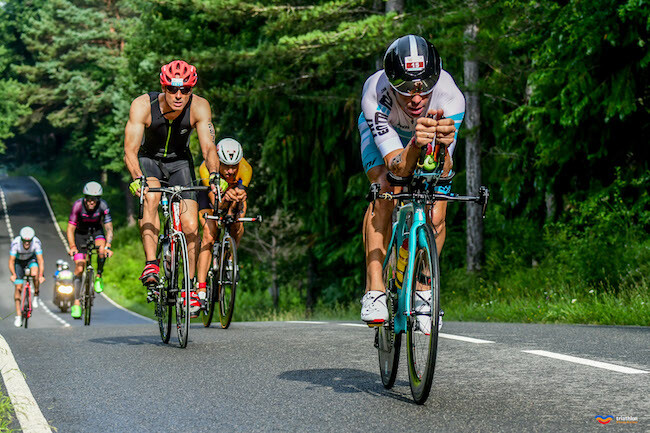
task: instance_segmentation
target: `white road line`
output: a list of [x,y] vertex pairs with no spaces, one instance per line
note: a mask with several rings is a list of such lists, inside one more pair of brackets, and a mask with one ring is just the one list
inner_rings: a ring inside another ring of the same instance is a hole
[[353,323],[341,323],[338,325],[342,326],[355,327],[361,327],[363,328],[374,329],[365,324]]
[[4,192],[0,186],[0,200],[2,204],[4,216],[8,231],[10,239],[11,240],[13,240],[14,236],[9,217],[8,208],[6,204],[6,201]]
[[640,370],[608,363],[581,358],[540,350],[524,350],[521,352],[542,356],[566,361],[589,366],[610,370],[628,374],[645,374],[650,373],[649,371]]
[[63,319],[50,310],[45,303],[46,302],[40,301],[39,304],[39,308],[43,308],[49,315],[59,322],[65,327],[70,327],[71,325]]
[[61,240],[63,243],[67,251],[69,252],[69,247],[68,243],[63,234],[56,220],[55,215],[49,202],[49,200],[44,190],[38,181],[34,177],[30,176],[28,177],[37,185],[41,192],[52,219],[53,222]]
[[23,374],[19,369],[12,352],[4,337],[0,334],[0,364],[1,372],[4,382],[15,412],[23,432],[30,433],[52,432],[51,428],[39,408],[23,376]]
[[101,296],[102,296],[110,303],[117,308],[122,310],[132,315],[141,319],[155,323],[159,323],[158,322],[145,316],[139,314],[130,310],[129,310],[115,302],[104,293],[102,291]]
[[439,333],[439,337],[444,338],[456,340],[473,343],[480,344],[489,344],[496,343],[493,341],[484,340],[468,337],[455,335],[443,333]]
[[325,324],[328,322],[312,321],[287,321],[287,323],[305,324]]

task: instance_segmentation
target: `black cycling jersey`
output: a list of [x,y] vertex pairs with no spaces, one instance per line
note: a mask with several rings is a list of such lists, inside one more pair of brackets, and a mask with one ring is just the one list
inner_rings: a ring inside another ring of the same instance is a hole
[[138,155],[167,162],[182,159],[190,159],[189,146],[189,141],[192,129],[190,121],[190,110],[192,99],[192,95],[180,115],[170,123],[170,121],[164,117],[160,110],[160,105],[158,101],[158,96],[161,92],[149,92],[151,104],[151,122],[150,126],[146,128]]

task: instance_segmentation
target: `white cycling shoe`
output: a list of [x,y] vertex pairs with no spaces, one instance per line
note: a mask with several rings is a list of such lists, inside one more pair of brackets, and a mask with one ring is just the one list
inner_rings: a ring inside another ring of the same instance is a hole
[[379,291],[367,291],[361,301],[362,305],[361,314],[361,320],[365,322],[370,326],[382,324],[389,319],[386,301],[386,296],[385,292]]
[[[417,315],[417,321],[418,327],[417,331],[421,332],[426,335],[431,335],[431,325],[432,321],[431,314],[431,300],[432,296],[431,291],[416,291],[416,296],[414,309]],[[439,316],[438,330],[440,330],[442,326],[442,318],[444,313],[441,309]]]
[[15,316],[14,322],[14,326],[17,327],[21,327],[22,323],[22,317],[20,316]]
[[32,299],[32,308],[38,308],[40,304],[40,301],[38,296],[34,296]]

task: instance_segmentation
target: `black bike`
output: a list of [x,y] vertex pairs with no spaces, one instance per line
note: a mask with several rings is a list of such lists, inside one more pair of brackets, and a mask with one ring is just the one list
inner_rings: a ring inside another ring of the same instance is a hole
[[205,215],[206,219],[216,220],[218,231],[216,238],[220,239],[213,244],[212,257],[207,277],[206,309],[203,313],[202,319],[205,327],[209,327],[213,318],[216,302],[219,306],[218,313],[221,326],[224,329],[228,328],[231,322],[234,309],[237,283],[239,279],[239,270],[237,262],[237,249],[235,241],[230,235],[230,227],[235,222],[262,222],[262,216],[250,217],[243,217],[236,219],[231,215],[219,215],[215,216]]
[[80,303],[81,303],[83,321],[85,326],[90,325],[92,311],[92,307],[94,303],[95,294],[94,287],[94,283],[95,271],[92,265],[92,259],[93,251],[99,250],[95,243],[94,234],[94,230],[91,229],[86,242],[86,267],[82,277]]

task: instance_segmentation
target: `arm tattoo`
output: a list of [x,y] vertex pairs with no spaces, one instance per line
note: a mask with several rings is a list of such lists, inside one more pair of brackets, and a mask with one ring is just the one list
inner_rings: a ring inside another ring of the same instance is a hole
[[389,169],[393,170],[398,167],[397,166],[401,164],[402,160],[402,154],[400,153],[391,160]]
[[215,141],[216,136],[214,127],[211,121],[210,123],[209,121],[208,126],[209,130],[212,140],[213,144]]

